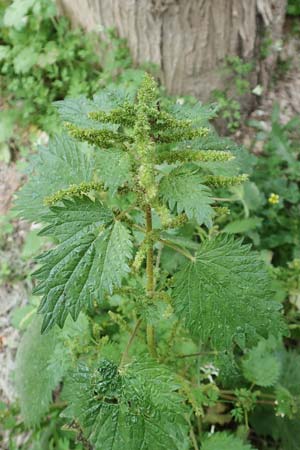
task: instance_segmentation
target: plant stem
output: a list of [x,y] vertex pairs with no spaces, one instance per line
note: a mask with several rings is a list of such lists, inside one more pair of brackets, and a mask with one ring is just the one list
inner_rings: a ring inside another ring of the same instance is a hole
[[126,362],[126,361],[128,357],[129,350],[136,336],[138,330],[142,322],[142,319],[140,319],[137,321],[132,333],[125,349],[120,362],[120,366],[118,367],[122,368]]
[[[158,241],[167,246],[171,248],[184,256],[189,259],[193,262],[195,262],[195,257],[187,251],[177,246],[171,242],[167,240],[162,238],[158,238]],[[144,233],[147,233],[147,231],[142,227],[136,224],[131,225],[136,229]]]
[[176,357],[181,358],[195,357],[203,355],[217,355],[220,353],[217,351],[201,351],[203,352],[199,352],[188,354],[179,355]]
[[[149,298],[153,298],[154,290],[154,261],[153,244],[150,238],[148,244],[147,255],[146,270],[147,280],[146,293]],[[149,352],[152,357],[157,357],[155,338],[155,332],[153,326],[147,324],[147,332],[146,330],[147,337],[147,341]],[[146,232],[149,237],[152,232],[152,218],[151,205],[147,204],[146,207],[145,217],[146,219]]]
[[175,245],[169,241],[164,239],[161,239],[160,237],[159,242],[160,242],[169,247],[173,249],[184,256],[189,259],[193,262],[195,262],[196,258],[187,251]]
[[191,426],[190,431],[190,437],[192,441],[194,449],[195,450],[199,450],[199,449],[196,438],[193,428]]

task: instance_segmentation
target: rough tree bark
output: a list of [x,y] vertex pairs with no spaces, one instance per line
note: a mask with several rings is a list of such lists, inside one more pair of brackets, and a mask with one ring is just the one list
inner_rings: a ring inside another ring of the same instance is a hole
[[271,54],[264,62],[258,62],[259,46],[266,32],[274,43],[280,38],[284,19],[286,0],[60,0],[64,11],[69,14],[75,23],[79,23],[89,30],[99,27],[106,28],[115,28],[120,36],[127,39],[135,63],[154,62],[161,68],[161,79],[169,92],[175,94],[192,94],[205,101],[213,89],[222,88],[224,80],[219,70],[224,63],[224,58],[229,55],[237,55],[248,60],[254,59],[257,61],[254,82],[258,82],[265,86],[268,82],[271,71],[274,66],[275,56]]

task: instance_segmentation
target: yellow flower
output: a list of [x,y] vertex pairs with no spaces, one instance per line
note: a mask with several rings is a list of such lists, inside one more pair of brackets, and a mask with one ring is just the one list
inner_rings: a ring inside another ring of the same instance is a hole
[[279,195],[275,194],[276,193],[271,193],[268,199],[268,202],[273,205],[274,205],[279,203],[279,199],[280,199]]

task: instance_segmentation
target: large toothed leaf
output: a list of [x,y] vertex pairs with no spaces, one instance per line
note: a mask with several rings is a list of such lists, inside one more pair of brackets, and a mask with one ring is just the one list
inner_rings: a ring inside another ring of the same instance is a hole
[[[126,101],[131,100],[132,95],[124,89],[120,88],[113,89],[104,89],[93,97],[93,101],[84,97],[80,97],[76,99],[68,98],[62,101],[58,101],[54,103],[57,108],[62,120],[84,128],[100,129],[103,128],[103,124],[89,118],[88,113],[98,111],[100,110],[104,112],[109,112],[113,109],[121,106]],[[118,126],[110,124],[105,124],[105,128],[108,128],[112,130],[118,128]]]
[[172,210],[176,206],[178,214],[185,212],[189,219],[195,219],[199,225],[204,224],[211,228],[214,211],[211,206],[212,202],[210,189],[203,184],[203,179],[199,173],[181,168],[176,168],[162,178],[159,187],[160,194]]
[[65,398],[69,402],[69,406],[64,415],[79,422],[87,438],[96,450],[171,450],[180,450],[188,448],[187,439],[187,424],[184,418],[184,408],[182,400],[177,392],[179,386],[175,383],[174,378],[168,370],[162,366],[150,361],[133,363],[120,371],[115,364],[107,360],[102,360],[98,367],[92,369],[84,365],[80,366],[67,383],[65,389]]
[[49,196],[61,189],[68,188],[71,184],[75,184],[92,181],[92,164],[88,157],[83,153],[81,144],[76,143],[66,135],[53,137],[49,143],[48,147],[40,148],[39,153],[33,157],[31,163],[33,166],[32,173],[30,173],[29,180],[17,195],[16,207],[22,217],[32,221],[40,221],[42,216],[48,209],[44,204],[45,197]]
[[283,328],[277,303],[272,302],[271,279],[260,257],[254,252],[250,251],[249,246],[241,245],[241,241],[234,241],[231,237],[221,236],[203,243],[196,255],[195,262],[187,262],[183,268],[175,275],[174,290],[173,294],[175,311],[194,335],[218,348],[229,348],[235,339],[241,346],[247,337],[252,343],[260,336],[267,336],[270,331],[275,335]]
[[101,301],[105,293],[112,293],[113,286],[120,286],[122,279],[129,270],[127,262],[131,255],[131,244],[130,235],[126,227],[121,223],[114,220],[112,212],[98,201],[94,202],[85,197],[63,202],[63,206],[58,206],[51,208],[51,212],[43,219],[50,224],[43,230],[42,234],[55,236],[59,241],[57,247],[41,255],[38,260],[42,266],[33,274],[41,281],[34,292],[43,295],[39,311],[44,314],[43,331],[51,327],[56,323],[62,327],[68,314],[75,320],[81,310],[92,304],[94,300]]
[[96,172],[100,179],[109,190],[113,193],[120,187],[133,178],[133,174],[131,172],[131,168],[130,159],[128,153],[120,150],[114,149],[104,150],[98,149],[95,155],[95,164]]

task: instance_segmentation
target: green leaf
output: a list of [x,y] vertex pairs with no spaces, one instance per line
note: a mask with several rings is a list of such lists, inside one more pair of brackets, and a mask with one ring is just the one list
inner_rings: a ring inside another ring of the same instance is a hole
[[194,335],[220,349],[230,347],[234,338],[241,344],[246,337],[254,343],[260,335],[265,336],[270,332],[275,335],[284,329],[278,309],[278,304],[272,301],[271,279],[257,253],[250,251],[249,246],[241,245],[241,241],[235,241],[230,237],[223,235],[214,239],[205,241],[197,252],[195,262],[188,262],[183,267],[174,277],[174,289],[173,294],[175,311]]
[[53,42],[49,42],[45,47],[43,53],[39,54],[39,56],[37,62],[38,66],[42,68],[46,68],[46,67],[56,63],[59,57],[60,53],[59,49]]
[[98,201],[93,202],[86,197],[63,201],[63,206],[52,207],[50,212],[44,219],[50,224],[42,231],[42,235],[50,235],[58,238],[59,246],[41,255],[37,260],[43,265],[33,274],[41,281],[34,292],[43,296],[39,311],[45,315],[42,330],[50,328],[56,323],[62,327],[68,314],[75,320],[83,308],[92,307],[94,299],[101,302],[105,293],[112,293],[114,286],[120,286],[123,277],[128,273],[129,269],[127,262],[131,255],[132,246],[130,235],[126,227],[120,222],[114,221],[112,212]]
[[[65,374],[69,369],[71,361],[68,349],[65,344],[65,337],[69,335],[73,341],[78,331],[78,324],[75,329],[73,324],[69,322],[64,335],[56,329],[44,335],[40,334],[41,320],[39,317],[35,317],[23,336],[17,352],[15,377],[16,387],[19,398],[22,415],[27,425],[37,425],[48,410],[49,405],[52,401],[52,393]],[[87,329],[87,320],[83,315],[80,319],[80,330],[83,335]]]
[[25,74],[29,72],[32,67],[36,64],[39,56],[39,54],[34,47],[35,46],[29,46],[24,48],[23,48],[14,59],[14,67],[16,74]]
[[165,368],[151,361],[136,362],[120,370],[112,361],[102,360],[97,368],[92,369],[82,364],[67,383],[65,390],[65,397],[71,404],[63,414],[78,421],[95,450],[138,450],[142,449],[153,450],[181,450],[187,448],[187,425],[183,417],[184,409],[182,400],[176,391],[179,387],[170,372]]
[[245,233],[254,229],[260,226],[261,226],[262,220],[263,219],[256,217],[252,217],[254,218],[249,218],[245,219],[237,220],[230,222],[222,231],[225,233],[230,234]]
[[6,45],[0,45],[0,61],[1,61],[5,60],[10,52],[10,46]]
[[105,150],[98,149],[95,155],[95,168],[100,180],[104,183],[105,187],[109,189],[113,195],[118,188],[122,186],[127,182],[128,182],[132,179],[131,166],[129,157],[128,153],[113,149]]
[[280,448],[280,450],[299,450],[300,440],[300,436],[299,417],[291,420],[286,417],[281,417],[275,416],[273,408],[267,408],[256,408],[254,415],[251,419],[251,425],[259,435],[267,437],[271,436],[280,446],[275,448]]
[[261,340],[256,347],[255,347],[248,352],[246,359],[243,360],[242,364],[244,376],[252,383],[254,383],[259,386],[266,387],[273,386],[278,381],[281,370],[281,363],[279,357],[279,352],[278,341],[271,335],[267,340],[265,339]]
[[176,168],[162,178],[159,187],[160,194],[172,210],[176,206],[179,214],[184,211],[189,218],[190,219],[195,219],[199,225],[204,224],[210,228],[212,225],[212,218],[214,214],[214,210],[211,206],[212,201],[211,196],[211,192],[209,188],[203,184],[203,179],[199,173],[181,168]]
[[[93,100],[86,99],[85,97],[80,97],[76,99],[70,99],[68,98],[62,101],[58,101],[54,103],[57,108],[62,120],[79,126],[83,128],[102,129],[104,124],[98,122],[89,118],[87,113],[98,111],[109,112],[113,109],[121,106],[124,102],[129,100],[133,96],[124,89],[120,88],[113,89],[104,89],[98,94],[93,97]],[[105,123],[105,127],[115,131],[119,126]]]
[[[280,357],[283,370],[282,369],[278,384],[276,387],[275,393],[278,404],[276,406],[276,416],[273,408],[269,407],[262,407],[256,409],[251,420],[251,424],[257,432],[263,436],[272,436],[274,440],[279,441],[283,450],[298,450],[300,443],[299,411],[300,399],[300,355],[295,351],[287,351],[283,348],[280,353]],[[293,413],[293,418],[288,417]]]
[[38,0],[14,0],[8,7],[5,11],[3,22],[6,27],[13,27],[17,29],[21,29],[27,22],[23,19],[29,11],[36,2]]
[[208,437],[204,440],[200,450],[255,450],[249,444],[245,443],[239,438],[224,432],[218,432]]
[[44,199],[54,193],[61,189],[68,188],[71,184],[75,184],[92,181],[92,166],[91,162],[83,152],[81,144],[76,143],[66,135],[62,135],[51,139],[47,148],[40,148],[38,155],[34,155],[30,162],[32,169],[29,180],[17,195],[16,207],[22,217],[32,221],[40,221],[42,216],[49,210],[44,204]]

